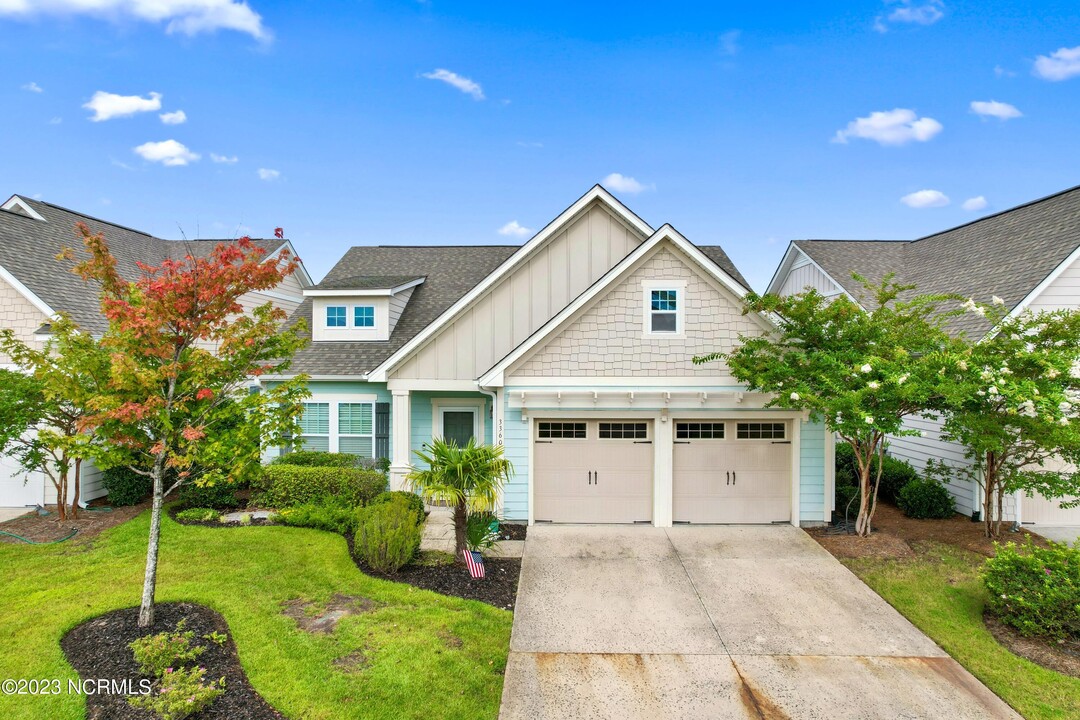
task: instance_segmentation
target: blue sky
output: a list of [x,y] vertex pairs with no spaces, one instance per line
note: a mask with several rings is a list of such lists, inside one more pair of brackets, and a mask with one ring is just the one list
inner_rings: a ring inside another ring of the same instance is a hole
[[518,244],[543,225],[595,183],[617,173],[609,188],[654,227],[669,221],[695,243],[723,245],[756,289],[763,289],[790,238],[912,238],[1080,184],[1080,4],[1074,2],[901,1],[761,3],[361,2],[284,3],[265,0],[100,0],[89,15],[78,0],[0,0],[0,125],[5,141],[0,160],[0,195],[23,193],[166,237],[268,236],[281,225],[317,279],[353,244]]

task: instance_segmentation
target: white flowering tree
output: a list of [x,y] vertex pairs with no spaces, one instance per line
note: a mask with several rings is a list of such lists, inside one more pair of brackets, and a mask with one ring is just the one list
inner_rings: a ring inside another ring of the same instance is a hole
[[987,537],[999,535],[1005,496],[1015,492],[1039,493],[1048,498],[1059,499],[1065,508],[1080,504],[1080,352],[1080,312],[1070,311],[1007,313],[1003,300],[994,296],[992,305],[981,305],[969,298],[963,309],[985,316],[994,325],[990,335],[962,343],[942,385],[946,395],[944,436],[964,444],[973,463],[971,475],[984,488],[982,513]]
[[[891,274],[875,285],[856,275],[866,291],[861,305],[845,295],[830,299],[811,289],[790,297],[747,295],[744,313],[758,312],[774,318],[777,332],[763,337],[740,337],[740,346],[731,353],[717,353],[693,359],[697,363],[722,360],[730,367],[732,374],[752,391],[772,394],[767,406],[809,411],[813,419],[823,419],[827,427],[853,448],[858,465],[861,496],[855,531],[861,536],[869,536],[876,503],[886,437],[918,434],[903,427],[904,418],[938,409],[942,401],[938,388],[944,361],[951,357],[950,341],[942,325],[949,314],[939,308],[953,297],[924,295],[901,301],[899,296],[914,290],[914,286],[896,284]],[[872,473],[874,457],[878,459],[876,473]]]

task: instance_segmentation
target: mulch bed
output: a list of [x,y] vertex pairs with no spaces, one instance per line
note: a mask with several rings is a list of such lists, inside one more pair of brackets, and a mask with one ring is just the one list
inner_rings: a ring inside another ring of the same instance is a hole
[[1000,621],[987,610],[983,616],[984,623],[997,642],[1013,653],[1045,668],[1080,679],[1080,642],[1065,643],[1057,643],[1048,639],[1026,637]]
[[[142,677],[128,643],[142,636],[175,629],[178,622],[186,618],[186,629],[194,631],[196,640],[207,648],[197,661],[198,665],[207,668],[206,680],[225,677],[225,691],[206,710],[190,717],[194,720],[278,720],[284,717],[276,711],[250,686],[240,664],[231,636],[222,647],[201,637],[205,634],[216,632],[228,634],[228,626],[220,615],[206,607],[190,603],[164,603],[156,605],[155,622],[152,628],[144,629],[137,627],[138,607],[109,612],[74,628],[60,642],[68,661],[84,680],[110,679],[123,681],[128,680],[137,687]],[[133,708],[123,694],[94,694],[86,696],[88,720],[153,720],[156,716],[149,711]]]
[[520,523],[508,523],[500,523],[500,531],[499,535],[501,540],[518,540],[522,541],[526,539],[527,533],[527,526]]
[[515,605],[521,562],[520,558],[486,558],[484,562],[486,578],[472,579],[465,566],[454,563],[429,565],[417,564],[406,565],[391,576],[379,573],[370,568],[355,551],[353,537],[347,536],[347,541],[350,554],[358,568],[367,575],[382,579],[409,584],[419,588],[463,599],[481,601],[502,609],[513,611]]
[[[0,530],[17,535],[38,543],[52,542],[69,535],[74,528],[79,531],[69,542],[84,541],[97,535],[104,530],[126,522],[150,507],[151,502],[147,501],[131,506],[102,510],[109,507],[107,500],[103,498],[90,502],[90,510],[78,510],[78,518],[59,521],[54,506],[49,506],[50,515],[41,516],[34,512],[0,524]],[[20,540],[4,535],[0,535],[0,542],[23,544]]]
[[[879,503],[872,523],[873,533],[867,538],[844,534],[832,534],[829,528],[814,528],[806,531],[828,551],[838,558],[905,558],[914,557],[912,543],[934,541],[959,547],[990,557],[994,555],[993,542],[984,536],[984,525],[979,522],[972,522],[969,517],[958,515],[946,520],[918,520],[906,517],[897,507],[884,503]],[[1045,540],[1022,529],[1016,533],[1010,531],[1004,524],[999,542],[1013,541],[1021,545],[1031,538],[1038,544],[1045,544]]]

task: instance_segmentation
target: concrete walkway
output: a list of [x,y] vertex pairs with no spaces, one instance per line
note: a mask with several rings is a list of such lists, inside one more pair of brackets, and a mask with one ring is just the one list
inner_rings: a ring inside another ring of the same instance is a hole
[[500,716],[501,720],[599,718],[630,720],[696,718],[774,720],[793,718],[865,719],[886,718],[1014,719],[1020,717],[798,528],[784,526],[681,527],[667,530],[641,527],[533,526],[526,541]]
[[34,510],[34,508],[26,507],[0,507],[0,523],[2,523],[14,519]]
[[[438,551],[453,554],[455,550],[455,540],[452,510],[444,507],[429,507],[429,513],[424,525],[421,543],[421,551]],[[524,549],[524,541],[503,540],[489,551],[483,553],[485,557],[521,557]]]
[[1080,526],[1053,526],[1027,525],[1023,528],[1054,542],[1069,544],[1075,547],[1080,543]]

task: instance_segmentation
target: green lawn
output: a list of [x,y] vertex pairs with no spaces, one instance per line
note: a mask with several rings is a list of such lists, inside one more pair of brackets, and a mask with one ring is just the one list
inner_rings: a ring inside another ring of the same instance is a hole
[[1080,720],[1080,680],[1050,671],[1012,654],[997,643],[981,621],[986,594],[977,573],[984,557],[949,545],[928,543],[918,547],[916,559],[896,560],[864,559],[843,561],[852,571],[998,695],[1029,720]]
[[[350,718],[458,718],[472,720],[497,717],[513,615],[481,603],[449,598],[408,586],[369,578],[355,568],[342,537],[314,530],[280,527],[225,529],[181,526],[164,516],[158,601],[194,601],[218,610],[227,620],[249,680],[265,699],[288,717],[309,719]],[[65,660],[58,642],[68,629],[109,610],[138,604],[150,513],[143,514],[89,542],[48,546],[0,545],[0,678],[61,678],[64,685],[77,676]],[[380,605],[375,611],[344,618],[332,635],[309,635],[280,612],[282,602],[299,597],[320,602],[337,593],[366,596]],[[82,696],[0,696],[0,718],[84,718],[86,708]],[[352,675],[334,668],[332,660],[362,649],[370,664]]]

